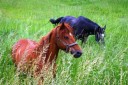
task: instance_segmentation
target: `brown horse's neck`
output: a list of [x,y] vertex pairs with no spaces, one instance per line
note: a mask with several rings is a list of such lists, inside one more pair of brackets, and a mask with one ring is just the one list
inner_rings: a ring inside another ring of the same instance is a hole
[[56,60],[58,53],[59,49],[56,43],[57,42],[56,39],[56,28],[52,30],[49,34],[45,36],[41,39],[37,48],[37,51],[40,56],[41,54],[41,57],[45,57],[45,62],[53,62],[51,61]]

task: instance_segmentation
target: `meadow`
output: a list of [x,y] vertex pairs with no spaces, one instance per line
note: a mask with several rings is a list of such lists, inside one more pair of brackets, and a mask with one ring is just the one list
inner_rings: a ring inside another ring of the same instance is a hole
[[73,58],[73,56],[62,51],[60,51],[58,56],[57,63],[58,69],[57,67],[57,72],[56,79],[52,79],[50,75],[46,75],[44,85],[128,85],[128,10],[128,0],[0,0],[0,85],[36,85],[36,80],[35,80],[29,76],[28,77],[20,76],[16,76],[16,68],[11,58],[11,49],[13,45],[17,41],[22,38],[27,38],[32,39],[38,41],[52,29],[55,27],[49,21],[50,18],[57,18],[61,16],[65,16],[69,15],[77,17],[82,15],[92,20],[102,26],[106,25],[105,48],[96,43],[94,39],[94,36],[90,36],[85,44],[81,45],[79,39],[78,41],[79,45],[83,48],[83,55],[79,58]]

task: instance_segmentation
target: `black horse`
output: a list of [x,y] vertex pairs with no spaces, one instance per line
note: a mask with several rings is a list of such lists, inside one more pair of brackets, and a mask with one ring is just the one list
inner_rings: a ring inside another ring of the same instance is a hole
[[86,18],[82,16],[78,16],[80,17],[76,18],[72,16],[67,16],[65,17],[61,17],[55,20],[54,19],[50,19],[50,21],[51,23],[56,25],[56,24],[65,22],[70,24],[74,30],[74,34],[76,38],[82,40],[82,43],[85,43],[89,35],[95,35],[95,39],[98,43],[99,42],[101,41],[104,45],[105,41],[104,43],[104,36],[105,38],[104,34],[105,36],[104,32],[105,34],[106,24],[103,28],[101,27],[96,23],[87,18]]

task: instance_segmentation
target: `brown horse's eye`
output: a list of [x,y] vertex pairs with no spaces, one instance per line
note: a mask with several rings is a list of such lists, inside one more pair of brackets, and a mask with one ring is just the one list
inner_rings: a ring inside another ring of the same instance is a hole
[[64,36],[64,39],[69,39],[68,36]]

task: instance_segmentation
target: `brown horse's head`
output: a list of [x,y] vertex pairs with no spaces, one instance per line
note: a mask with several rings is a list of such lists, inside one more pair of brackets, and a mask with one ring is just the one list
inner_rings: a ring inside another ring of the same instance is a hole
[[71,26],[65,23],[63,23],[59,25],[56,29],[57,29],[57,33],[56,38],[57,36],[57,42],[56,42],[59,48],[67,52],[69,52],[76,58],[80,57],[82,55],[82,51],[78,44],[76,42],[73,33],[72,35],[73,31],[73,28],[69,27]]

